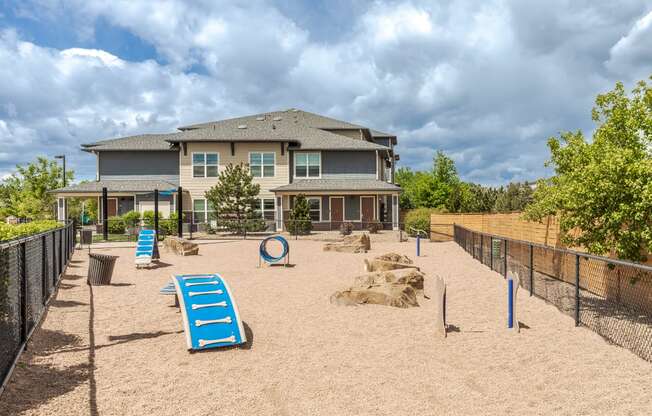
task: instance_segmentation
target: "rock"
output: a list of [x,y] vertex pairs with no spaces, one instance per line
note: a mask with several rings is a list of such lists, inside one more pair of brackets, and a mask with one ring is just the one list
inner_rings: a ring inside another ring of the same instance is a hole
[[199,246],[195,243],[189,241],[175,236],[167,236],[163,242],[164,247],[169,251],[171,251],[179,255],[185,256],[198,254]]
[[399,254],[391,252],[375,257],[376,260],[388,261],[393,262],[407,264],[413,264],[413,262],[408,256]]
[[362,304],[373,304],[405,308],[419,306],[416,297],[416,293],[412,287],[406,284],[384,284],[382,285],[373,285],[365,288],[359,287],[354,287],[344,291],[335,292],[330,298],[331,303],[338,305],[347,306]]
[[368,234],[364,233],[359,235],[352,235],[344,237],[342,241],[333,243],[328,243],[323,246],[323,251],[347,252],[350,253],[366,253],[371,247],[370,239]]
[[423,295],[425,275],[416,269],[404,269],[400,270],[386,271],[368,273],[354,278],[354,287],[367,287],[379,285],[394,284],[405,284],[411,286],[418,295]]
[[401,269],[410,268],[418,270],[420,269],[416,266],[411,264],[394,262],[390,261],[385,261],[377,259],[370,260],[364,259],[365,267],[365,271],[369,272],[380,271],[385,271]]

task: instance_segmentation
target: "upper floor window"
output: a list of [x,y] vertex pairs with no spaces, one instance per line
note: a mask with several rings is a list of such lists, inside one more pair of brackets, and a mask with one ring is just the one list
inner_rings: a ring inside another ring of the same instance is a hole
[[275,177],[275,152],[267,152],[263,153],[259,152],[253,152],[249,154],[249,165],[252,176],[257,178],[264,177]]
[[295,163],[294,176],[297,178],[319,178],[321,175],[321,153],[296,152],[295,155]]
[[196,153],[196,152],[192,154],[193,177],[197,178],[212,177],[217,177],[218,175],[219,153]]

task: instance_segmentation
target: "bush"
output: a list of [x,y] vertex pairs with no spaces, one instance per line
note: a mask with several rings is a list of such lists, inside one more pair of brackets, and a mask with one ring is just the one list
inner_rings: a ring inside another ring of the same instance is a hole
[[143,212],[142,217],[144,225],[148,227],[153,227],[154,223],[154,211],[152,210],[148,210]]
[[292,234],[309,234],[312,229],[312,224],[310,216],[310,208],[307,200],[304,195],[300,194],[295,200],[294,206],[289,216],[289,221],[286,222],[286,230]]
[[140,221],[141,217],[140,213],[137,211],[130,211],[124,214],[120,217],[124,220],[126,226],[129,227],[134,227],[138,225]]
[[405,231],[411,236],[416,236],[416,232],[413,230],[419,230],[424,231],[428,236],[430,232],[430,220],[431,214],[435,211],[429,208],[418,208],[408,212],[405,218]]
[[[172,212],[168,218],[164,219],[159,219],[159,232],[163,235],[176,235],[178,231],[178,215],[176,212]],[[153,218],[152,220],[152,226],[153,224]]]
[[379,222],[381,221],[375,220],[371,220],[367,225],[367,229],[370,234],[375,234],[379,232],[382,228],[382,223]]
[[354,228],[352,223],[348,222],[345,222],[341,224],[340,229],[340,234],[345,235],[349,235],[352,233],[353,229]]
[[8,240],[16,238],[40,233],[52,229],[58,228],[62,226],[62,224],[53,220],[43,220],[41,221],[34,221],[29,223],[17,224],[12,224],[0,223],[0,241]]
[[111,234],[124,234],[126,230],[126,225],[124,219],[120,217],[116,216],[112,217],[108,217],[108,232]]

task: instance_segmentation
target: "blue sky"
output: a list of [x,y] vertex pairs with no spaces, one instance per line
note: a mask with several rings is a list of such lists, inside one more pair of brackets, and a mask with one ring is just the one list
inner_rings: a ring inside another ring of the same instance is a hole
[[17,163],[26,163],[38,156],[65,153],[78,178],[93,178],[95,170],[93,157],[78,150],[81,143],[145,132],[173,131],[179,125],[278,109],[296,107],[363,124],[398,134],[401,165],[417,169],[429,169],[435,149],[442,149],[454,158],[463,179],[486,184],[500,184],[515,180],[532,180],[549,173],[545,168],[547,138],[569,129],[591,132],[590,110],[596,94],[611,89],[618,79],[629,85],[652,74],[652,3],[644,1],[596,1],[574,0],[524,1],[491,0],[483,2],[454,1],[254,1],[231,2],[208,0],[184,1],[100,0],[0,0],[0,177],[9,174]]

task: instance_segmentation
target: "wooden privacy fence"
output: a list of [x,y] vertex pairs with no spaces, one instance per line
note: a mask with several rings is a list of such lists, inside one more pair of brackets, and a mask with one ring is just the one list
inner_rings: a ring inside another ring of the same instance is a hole
[[557,217],[549,217],[541,223],[522,220],[520,212],[497,214],[472,213],[466,214],[431,214],[431,241],[449,241],[453,239],[453,225],[456,224],[471,230],[518,240],[522,240],[554,247],[561,247],[559,225]]

